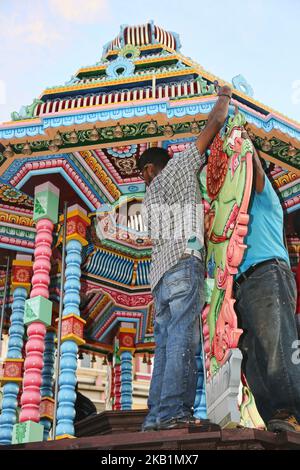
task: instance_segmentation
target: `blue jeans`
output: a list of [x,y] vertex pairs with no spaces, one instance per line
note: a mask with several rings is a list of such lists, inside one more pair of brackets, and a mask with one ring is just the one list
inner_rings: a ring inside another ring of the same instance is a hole
[[153,373],[150,386],[148,402],[149,412],[144,421],[144,425],[153,425],[168,421],[175,418],[192,416],[197,383],[196,349],[200,341],[200,315],[204,300],[204,267],[202,261],[193,256],[179,260],[177,264],[165,273],[153,291],[155,307],[154,334],[156,344]]
[[272,416],[280,409],[286,409],[300,419],[300,364],[295,363],[292,356],[295,351],[295,342],[298,338],[297,333],[295,313],[296,307],[296,286],[294,276],[285,261],[275,261],[257,268],[240,286],[235,286],[236,308],[240,327],[245,331],[240,339],[239,346],[243,354],[243,369],[251,390],[255,398],[257,408],[263,420],[267,423]]

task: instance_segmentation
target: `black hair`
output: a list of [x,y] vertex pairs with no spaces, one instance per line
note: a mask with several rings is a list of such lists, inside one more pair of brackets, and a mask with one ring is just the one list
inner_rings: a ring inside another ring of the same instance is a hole
[[159,147],[151,147],[143,152],[143,153],[140,157],[137,164],[139,171],[143,170],[144,166],[149,163],[151,163],[157,167],[162,170],[167,164],[169,162],[170,158],[170,157],[167,150],[163,148]]

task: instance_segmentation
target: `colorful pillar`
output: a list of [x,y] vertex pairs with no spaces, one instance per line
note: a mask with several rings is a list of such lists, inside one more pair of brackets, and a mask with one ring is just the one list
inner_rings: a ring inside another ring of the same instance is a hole
[[110,361],[108,359],[107,363],[107,367],[106,372],[107,372],[106,377],[105,398],[105,410],[112,410],[112,400],[113,380],[113,369]]
[[119,352],[119,339],[117,335],[114,339],[114,347],[112,361],[112,410],[121,410],[121,360]]
[[13,436],[13,443],[22,443],[38,441],[42,441],[44,428],[40,421],[41,388],[42,382],[43,356],[45,348],[45,339],[47,328],[51,325],[52,317],[52,302],[48,300],[50,279],[52,234],[58,216],[59,190],[49,182],[35,188],[34,216],[33,217],[36,222],[36,234],[31,295],[25,303],[25,309],[24,324],[28,325],[27,332],[28,340],[26,346],[26,353],[24,367],[23,392],[21,398],[21,411],[18,424],[14,425]]
[[44,440],[48,439],[53,419],[54,406],[53,391],[53,378],[54,372],[55,350],[55,345],[56,331],[54,327],[49,327],[46,334],[45,339],[45,349],[43,359],[44,364],[42,372],[42,379],[41,394],[42,398],[40,408],[40,421],[44,428]]
[[10,445],[12,441],[13,427],[16,422],[16,412],[18,404],[18,397],[20,385],[22,381],[22,369],[24,360],[22,355],[24,330],[24,317],[25,301],[30,290],[32,273],[32,262],[30,256],[22,255],[17,255],[16,260],[13,261],[12,272],[12,283],[13,297],[11,323],[9,330],[9,334],[7,358],[4,363],[4,374],[0,381],[4,383],[3,392],[2,413],[0,417],[0,445]]
[[109,365],[111,369],[111,383],[110,398],[111,410],[114,410],[115,396],[115,377],[114,358],[114,354],[112,357],[112,361]]
[[[22,366],[22,379],[24,375],[24,367],[25,355],[26,343],[25,338],[24,338],[22,350],[22,357],[23,361]],[[19,391],[17,399],[18,405],[17,412],[19,411],[20,412],[21,404],[22,386],[19,389]],[[24,314],[25,312],[25,305],[24,307]],[[18,407],[19,409],[18,411]],[[18,422],[18,419],[17,420]]]
[[119,345],[119,352],[121,360],[121,385],[120,389],[121,393],[121,410],[132,410],[132,394],[133,390],[132,377],[132,368],[133,354],[135,350],[135,340],[136,330],[131,323],[122,322],[118,333]]
[[201,419],[207,419],[206,397],[205,384],[205,378],[204,374],[207,373],[204,371],[203,362],[202,345],[203,344],[199,343],[196,353],[196,360],[198,373],[197,380],[197,384],[195,401],[194,406],[194,417]]
[[66,259],[66,279],[64,287],[64,306],[62,322],[61,344],[61,356],[59,384],[56,437],[58,439],[74,437],[75,432],[74,428],[75,408],[76,392],[75,394],[78,346],[84,344],[83,333],[85,321],[80,318],[80,279],[81,275],[82,247],[88,243],[86,240],[86,230],[90,222],[85,210],[77,205],[69,207],[67,218],[66,250],[67,254]]

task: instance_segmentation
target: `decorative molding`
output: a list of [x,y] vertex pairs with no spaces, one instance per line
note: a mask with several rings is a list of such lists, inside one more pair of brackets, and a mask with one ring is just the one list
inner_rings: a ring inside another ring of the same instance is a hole
[[[130,106],[122,104],[105,106],[106,109],[100,111],[96,106],[94,113],[90,110],[78,112],[64,112],[65,116],[47,117],[41,117],[41,124],[29,125],[19,123],[18,126],[10,124],[0,127],[0,140],[22,139],[28,137],[45,136],[46,129],[96,123],[101,123],[109,121],[119,121],[123,119],[131,119],[161,114],[165,115],[167,119],[178,118],[186,116],[195,116],[198,114],[208,114],[213,107],[216,101],[216,97],[208,98],[180,100],[180,106],[177,100],[171,101],[157,99],[148,104],[142,103]],[[262,130],[266,133],[270,133],[273,130],[277,130],[295,139],[300,140],[300,129],[292,123],[287,122],[284,118],[270,114],[265,116],[237,102],[239,108],[245,115],[247,122]]]

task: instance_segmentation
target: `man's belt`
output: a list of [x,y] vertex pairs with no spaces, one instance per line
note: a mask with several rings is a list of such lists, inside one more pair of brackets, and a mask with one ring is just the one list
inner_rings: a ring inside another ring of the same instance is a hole
[[205,256],[203,250],[200,251],[188,248],[186,248],[182,257],[183,258],[189,257],[190,256],[194,256],[198,258],[202,261],[204,261]]
[[255,264],[251,266],[234,281],[234,282],[240,286],[257,268],[262,266],[265,265],[273,263],[279,264],[280,261],[284,261],[276,258],[274,258],[272,259],[266,260],[259,263]]

